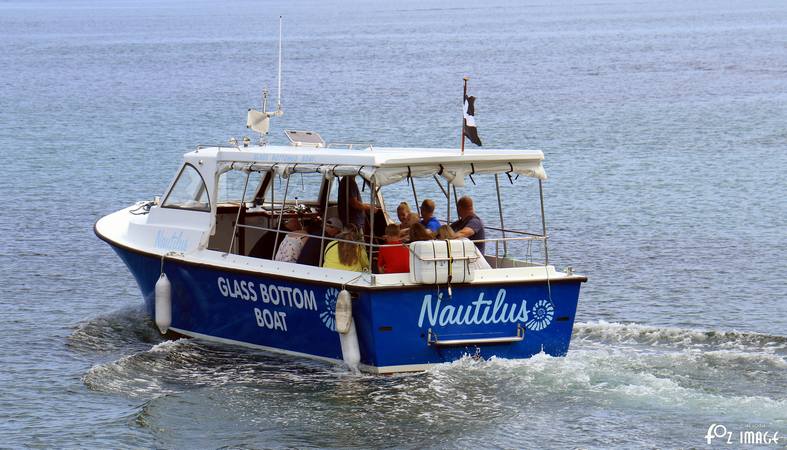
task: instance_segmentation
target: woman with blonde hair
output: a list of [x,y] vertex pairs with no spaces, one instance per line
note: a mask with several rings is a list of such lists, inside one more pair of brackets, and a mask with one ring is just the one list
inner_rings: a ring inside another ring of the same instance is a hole
[[367,254],[364,248],[360,234],[354,224],[350,224],[347,230],[336,237],[342,241],[332,241],[326,248],[322,267],[360,272],[369,269],[369,262]]
[[449,240],[457,238],[455,233],[452,228],[448,225],[442,225],[437,229],[436,239],[441,240]]
[[409,215],[411,214],[411,210],[407,202],[401,202],[398,206],[396,212],[401,226],[407,227],[407,223]]

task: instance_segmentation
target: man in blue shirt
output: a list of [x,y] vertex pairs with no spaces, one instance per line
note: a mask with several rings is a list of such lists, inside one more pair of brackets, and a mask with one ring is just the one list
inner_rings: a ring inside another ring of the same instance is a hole
[[422,203],[420,209],[421,215],[421,219],[420,223],[425,227],[431,232],[433,236],[437,234],[437,231],[441,225],[439,221],[435,218],[433,216],[435,209],[435,202],[430,199],[425,199]]

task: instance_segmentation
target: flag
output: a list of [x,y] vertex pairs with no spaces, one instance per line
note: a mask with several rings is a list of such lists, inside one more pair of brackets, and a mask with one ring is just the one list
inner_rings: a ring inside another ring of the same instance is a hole
[[482,147],[482,143],[478,135],[474,117],[474,106],[475,96],[465,96],[464,101],[464,134],[471,142]]

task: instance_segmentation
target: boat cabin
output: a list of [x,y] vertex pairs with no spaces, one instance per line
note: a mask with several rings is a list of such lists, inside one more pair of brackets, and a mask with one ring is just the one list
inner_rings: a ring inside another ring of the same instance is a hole
[[[286,146],[201,146],[186,155],[182,166],[157,207],[151,208],[148,225],[167,225],[167,231],[157,233],[156,247],[177,252],[204,250],[226,258],[244,257],[245,265],[273,268],[266,261],[272,262],[294,220],[295,228],[308,227],[309,237],[321,240],[320,263],[308,268],[294,262],[277,263],[291,272],[311,278],[317,275],[324,261],[325,246],[340,239],[325,233],[331,218],[339,218],[346,229],[352,221],[357,224],[359,237],[369,261],[368,274],[380,275],[376,262],[381,249],[389,245],[384,238],[386,225],[400,222],[396,208],[405,203],[416,215],[424,199],[431,199],[436,206],[434,216],[440,224],[451,224],[459,219],[458,199],[466,195],[474,199],[475,213],[484,223],[483,239],[479,239],[480,232],[470,238],[475,246],[486,251],[462,257],[475,271],[548,266],[548,256],[541,181],[547,178],[542,166],[543,152],[536,150],[504,150],[472,149],[461,152],[457,149],[395,148],[324,144],[321,139],[314,141]],[[425,258],[410,245],[418,266],[425,261],[430,267],[448,260],[462,260],[458,255],[437,257],[430,243],[431,258]],[[349,192],[358,193],[366,209],[359,220],[348,215]],[[447,252],[457,248],[466,253],[473,249],[444,243],[437,245]],[[390,281],[407,284],[407,274],[396,274]],[[525,215],[534,218],[529,223],[532,229],[520,229]],[[339,279],[358,278],[343,272]],[[356,183],[354,188],[342,187],[342,183]]]

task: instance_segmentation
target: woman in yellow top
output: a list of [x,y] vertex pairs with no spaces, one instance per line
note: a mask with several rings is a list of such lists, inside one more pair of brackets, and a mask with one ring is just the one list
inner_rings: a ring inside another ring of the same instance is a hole
[[[362,244],[347,242],[333,241],[326,246],[323,263],[322,267],[327,268],[338,269],[359,272],[369,269],[369,262],[367,254]],[[356,228],[350,224],[350,229],[338,235],[337,238],[344,240],[361,242],[360,236]]]

